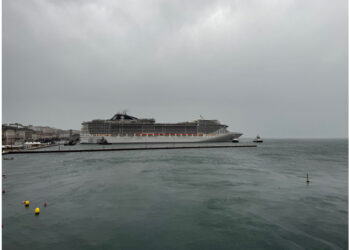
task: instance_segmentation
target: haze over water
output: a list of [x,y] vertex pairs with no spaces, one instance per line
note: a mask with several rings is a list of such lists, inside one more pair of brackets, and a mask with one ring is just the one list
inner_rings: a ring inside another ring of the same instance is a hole
[[[3,196],[3,249],[10,249],[348,249],[348,141],[344,140],[267,140],[256,148],[232,148],[109,152],[13,155],[14,160],[3,162],[3,174],[7,175],[2,184],[6,192]],[[31,206],[27,209],[20,203],[25,200],[30,200]],[[40,216],[34,216],[34,207],[41,207]],[[310,173],[311,183],[306,185],[306,172]],[[43,208],[43,202],[47,202],[48,206]]]

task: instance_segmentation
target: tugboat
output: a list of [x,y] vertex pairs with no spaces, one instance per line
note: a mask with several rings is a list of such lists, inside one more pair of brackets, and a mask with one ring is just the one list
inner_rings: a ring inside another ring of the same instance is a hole
[[108,145],[112,143],[110,143],[103,137],[102,137],[100,141],[99,140],[98,144],[103,145]]
[[234,143],[239,143],[239,139],[236,137],[234,137],[232,141]]
[[257,136],[253,141],[253,142],[258,143],[262,143],[263,141],[258,134]]

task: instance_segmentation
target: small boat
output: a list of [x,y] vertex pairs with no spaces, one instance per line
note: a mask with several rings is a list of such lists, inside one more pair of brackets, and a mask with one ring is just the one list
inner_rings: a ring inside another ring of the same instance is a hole
[[71,146],[76,145],[76,141],[72,140],[68,140],[70,141],[64,143],[64,146]]
[[234,137],[232,141],[234,143],[239,143],[239,139],[236,137]]
[[9,157],[9,158],[4,157],[3,160],[13,160],[14,158],[13,157]]
[[262,143],[263,141],[258,134],[257,136],[253,141],[253,142],[258,143]]
[[99,140],[98,144],[103,145],[108,145],[112,143],[110,143],[103,137],[102,137],[100,141]]

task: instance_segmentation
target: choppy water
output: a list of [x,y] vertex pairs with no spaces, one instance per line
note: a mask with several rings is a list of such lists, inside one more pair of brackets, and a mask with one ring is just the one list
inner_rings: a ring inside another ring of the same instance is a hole
[[[348,249],[348,140],[266,140],[256,148],[232,148],[110,152],[14,155],[15,160],[3,161],[3,173],[8,176],[3,181],[3,189],[7,190],[3,197],[3,249],[201,249]],[[30,200],[31,206],[27,209],[20,203],[25,200]],[[310,174],[311,182],[308,186],[305,182],[306,171]],[[34,207],[41,207],[40,216],[34,216]],[[43,202],[47,202],[48,206],[43,208]]]

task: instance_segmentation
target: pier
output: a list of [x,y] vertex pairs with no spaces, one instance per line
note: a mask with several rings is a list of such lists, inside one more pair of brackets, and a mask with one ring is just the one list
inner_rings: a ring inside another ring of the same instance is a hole
[[115,148],[83,149],[79,149],[73,150],[71,149],[65,150],[20,150],[3,152],[2,155],[9,154],[31,154],[52,153],[71,153],[92,152],[97,152],[118,151],[127,151],[148,150],[160,150],[181,149],[191,149],[212,148],[232,148],[253,147],[257,147],[257,145],[253,144],[244,144],[240,145],[215,145],[193,146],[180,146],[152,147],[146,147],[124,148]]

